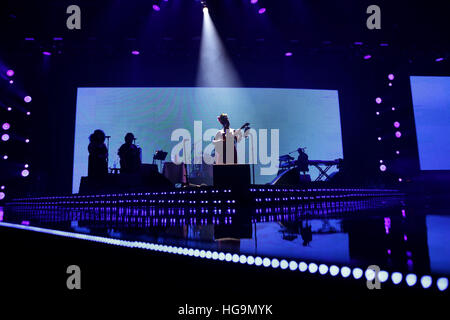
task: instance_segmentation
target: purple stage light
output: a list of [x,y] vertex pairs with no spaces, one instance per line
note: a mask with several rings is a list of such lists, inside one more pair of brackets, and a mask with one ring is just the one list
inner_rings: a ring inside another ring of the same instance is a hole
[[358,42],[354,42],[354,45],[363,45],[363,42],[357,41]]
[[376,115],[380,115],[380,112],[378,111],[377,110]]
[[293,55],[292,52],[286,52],[285,55],[286,56],[288,57]]
[[36,40],[32,37],[27,37],[26,36],[25,41],[33,41]]
[[379,97],[378,96],[375,100],[377,104],[381,104],[382,103],[382,99]]
[[392,84],[390,81],[388,84],[391,88]]
[[5,154],[3,157],[4,160],[7,160],[8,158],[7,154],[6,156]]
[[371,59],[372,56],[370,55],[365,55],[364,58],[366,60]]
[[12,84],[15,82],[12,80],[10,80],[9,83]]
[[26,114],[27,116],[31,115],[31,112],[29,110]]
[[395,136],[398,138],[400,138],[402,134],[400,133],[402,132],[399,131],[395,132]]
[[54,37],[53,40],[56,41],[61,41],[64,39],[61,37]]
[[394,80],[395,76],[394,78],[394,74],[389,74],[388,77],[389,80]]
[[397,109],[394,107],[392,107],[391,110],[394,111]]
[[31,141],[29,139],[25,139],[25,143],[29,143]]
[[397,128],[401,127],[400,126],[400,123],[397,121],[394,122],[394,127]]
[[5,188],[5,186],[3,184],[0,188],[2,190],[6,189]]
[[32,98],[29,96],[25,96],[24,99],[25,102],[28,103],[32,101]]
[[159,6],[155,4],[153,6],[153,10],[156,11],[160,11],[161,10]]
[[15,76],[14,75],[15,72],[14,71],[10,69],[11,70],[7,70],[6,75],[9,77]]
[[5,193],[4,192],[0,192],[0,200],[3,200],[5,197]]
[[403,181],[402,178],[399,178],[398,181],[401,182]]
[[383,160],[379,160],[380,163],[383,163]]
[[380,46],[386,47],[390,45],[387,43],[380,43]]
[[8,141],[10,137],[8,134],[3,134],[1,138],[2,138],[2,141]]
[[386,171],[387,167],[383,164],[384,165],[380,165],[380,167],[379,167],[382,172]]
[[255,4],[259,1],[257,0],[251,0],[250,2],[251,4]]
[[21,175],[24,177],[27,177],[29,175],[29,171],[26,169],[25,169],[21,171]]
[[7,111],[12,111],[12,109],[13,108],[9,107],[8,106]]
[[139,51],[135,50],[134,49],[131,53],[134,55],[138,55],[141,53]]
[[400,153],[399,149],[398,151],[397,149],[396,154],[399,155]]
[[262,13],[266,12],[266,8],[262,8],[258,10],[259,15],[260,14],[264,14]]
[[46,51],[42,52],[44,54],[42,55],[50,56],[51,54],[51,52]]
[[5,122],[4,124],[3,122],[2,128],[3,130],[7,130],[10,129],[10,124]]
[[437,62],[439,62],[445,60],[443,59],[445,58],[441,57],[434,60]]

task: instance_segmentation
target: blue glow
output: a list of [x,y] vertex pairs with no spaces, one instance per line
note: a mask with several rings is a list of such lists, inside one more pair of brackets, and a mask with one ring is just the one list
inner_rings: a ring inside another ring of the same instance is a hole
[[447,107],[450,105],[450,77],[411,76],[410,78],[414,110],[420,165],[421,170],[450,170],[450,108]]
[[304,272],[308,269],[308,265],[304,262],[300,262],[299,266],[299,270],[302,272]]
[[333,265],[331,265],[329,271],[330,269],[330,275],[332,276],[336,276],[339,272],[339,268],[337,266]]
[[[123,138],[127,132],[133,132],[137,139],[137,143],[142,149],[142,163],[151,163],[154,151],[161,149],[170,152],[179,141],[171,141],[171,133],[178,128],[184,128],[191,132],[192,143],[198,143],[202,137],[194,137],[194,121],[202,121],[202,130],[204,134],[207,129],[218,129],[217,115],[224,112],[229,114],[232,127],[238,127],[249,121],[253,129],[279,129],[280,153],[287,152],[298,148],[299,144],[306,147],[310,159],[334,159],[343,158],[338,94],[335,90],[287,89],[251,88],[198,88],[78,88],[75,134],[73,184],[72,189],[73,193],[78,193],[81,176],[87,175],[88,155],[87,147],[89,135],[96,129],[100,128],[111,136],[109,153],[111,167],[117,160],[117,150],[123,142]],[[263,184],[272,180],[275,175],[261,175],[259,170],[268,165],[255,165],[256,183]],[[311,178],[318,176],[318,170],[311,168]],[[201,145],[205,148],[210,144],[204,140]],[[247,159],[250,141],[242,142],[247,144]],[[279,116],[273,117],[274,109]],[[295,117],[296,121],[287,121]]]
[[323,275],[327,273],[328,271],[328,266],[324,264],[321,264],[319,267],[319,273]]
[[352,273],[354,278],[356,279],[360,279],[361,278],[363,274],[363,270],[359,268],[354,268]]
[[341,275],[345,278],[346,278],[350,275],[351,271],[351,269],[349,267],[345,266],[341,268]]
[[392,272],[391,279],[392,277],[392,282],[395,284],[399,284],[402,280],[403,277],[401,273],[399,272],[394,272],[393,274]]
[[432,284],[432,280],[431,276],[423,276],[420,281],[422,285],[422,287],[426,289],[430,287]]
[[412,286],[416,284],[417,280],[417,276],[414,274],[408,274],[405,279],[407,284],[409,285],[407,286]]
[[448,287],[448,279],[446,278],[439,278],[437,281],[437,286],[440,291],[443,291],[447,289]]

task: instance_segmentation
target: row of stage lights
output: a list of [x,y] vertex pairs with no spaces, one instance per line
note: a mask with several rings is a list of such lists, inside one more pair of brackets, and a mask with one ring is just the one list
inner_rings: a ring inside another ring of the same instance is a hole
[[[356,280],[364,279],[363,277],[369,281],[373,281],[376,275],[380,283],[386,283],[389,279],[389,273],[383,270],[379,271],[377,275],[374,270],[368,268],[364,271],[363,269],[358,267],[352,268],[345,266],[340,267],[335,265],[319,264],[312,262],[308,263],[303,261],[299,261],[265,257],[223,252],[196,249],[192,248],[171,246],[138,241],[129,241],[125,240],[64,231],[35,227],[26,224],[22,225],[0,222],[0,226],[37,232],[58,236],[124,247],[142,249],[146,250],[187,256],[204,259],[244,264],[252,266],[286,270],[288,269],[294,272],[299,271],[303,273],[307,271],[311,274],[319,274],[323,276],[329,275],[332,277],[341,276],[345,279],[352,277]],[[424,275],[420,277],[420,283],[423,289],[430,289],[434,282],[438,290],[443,291],[447,290],[448,286],[448,279],[445,277],[440,277],[436,279],[429,275]],[[393,284],[396,285],[402,284],[403,278],[408,287],[414,287],[418,282],[418,276],[413,273],[404,274],[400,272],[392,272],[390,277]]]
[[[17,140],[28,144],[32,141],[27,137],[14,136],[11,132],[12,132],[14,128],[10,122],[5,121],[1,123],[1,134],[0,143],[9,143],[13,140]],[[10,85],[14,85],[14,79],[15,71],[9,68],[5,73],[8,81]],[[25,178],[29,176],[30,173],[29,168],[29,164],[25,163],[20,171],[20,175]],[[6,190],[6,186],[2,184],[0,187],[0,201],[5,199],[6,195],[5,190]],[[18,110],[23,111],[26,117],[31,117],[31,111],[23,108],[18,108]],[[24,102],[28,104],[32,102],[32,97],[28,95],[23,97]],[[9,159],[9,154],[5,153],[1,155],[1,159],[5,161]],[[15,109],[11,106],[6,106],[6,111],[11,112]]]

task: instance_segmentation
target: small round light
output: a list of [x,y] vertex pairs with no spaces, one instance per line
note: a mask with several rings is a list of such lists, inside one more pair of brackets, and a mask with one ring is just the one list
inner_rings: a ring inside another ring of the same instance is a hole
[[280,265],[280,263],[278,259],[274,258],[273,260],[272,258],[271,264],[273,268],[278,268]]
[[205,6],[203,8],[203,13],[205,13],[205,14],[209,12],[208,8]]
[[3,184],[0,188],[2,190],[6,189],[5,188],[5,186]]
[[25,102],[28,103],[32,101],[32,100],[31,96],[25,96],[24,99]]
[[431,276],[425,275],[427,276],[422,276],[421,280],[420,281],[422,285],[422,286],[424,289],[428,289],[431,285],[432,284],[432,280]]
[[29,139],[25,139],[25,143],[29,143],[31,141]]
[[295,270],[298,268],[298,263],[295,261],[291,261],[289,264],[289,266],[290,270],[294,271]]
[[317,264],[313,263],[310,263],[308,269],[310,273],[316,273],[318,269],[318,268]]
[[1,138],[2,138],[2,141],[8,141],[10,138],[9,134],[3,134]]
[[5,122],[4,124],[3,122],[2,129],[5,130],[9,130],[10,128],[10,124]]
[[376,115],[380,115],[380,112],[378,111],[377,110]]
[[286,52],[285,55],[287,57],[289,57],[293,55],[292,52]]
[[8,111],[12,111],[12,107],[8,107],[7,110]]
[[383,282],[387,281],[387,280],[389,276],[388,272],[387,272],[383,270],[382,270],[378,272],[378,277],[379,281],[383,283]]
[[387,168],[386,165],[383,164],[382,166],[381,164],[379,168],[381,169],[379,170],[383,172],[386,171]]
[[380,137],[377,138],[379,142],[380,141],[383,139]]
[[379,160],[380,163],[383,163],[383,160]]
[[161,10],[159,6],[155,4],[153,6],[153,10],[156,11],[160,11]]
[[352,272],[353,276],[355,279],[359,279],[361,278],[363,274],[363,270],[359,268],[354,268]]
[[253,265],[255,262],[255,258],[252,256],[248,256],[247,259],[247,264],[249,265]]
[[322,265],[319,265],[319,273],[322,275],[326,274],[328,271],[328,266],[324,264],[320,264]]
[[266,12],[266,8],[262,8],[257,11],[259,12],[257,13],[262,14]]
[[28,168],[29,166],[30,165],[26,164],[25,163],[24,168]]
[[27,177],[29,175],[29,171],[27,169],[23,169],[25,170],[22,170],[21,174],[23,177]]
[[250,2],[251,4],[255,4],[259,1],[257,0],[251,0]]
[[12,84],[15,82],[13,80],[9,80],[9,83]]
[[400,153],[400,151],[398,150],[396,150],[396,154],[399,155]]
[[51,56],[51,52],[47,51],[43,51],[43,53],[42,51],[43,55],[47,56]]
[[394,127],[397,128],[401,127],[400,126],[400,123],[397,121],[394,122]]
[[261,257],[256,257],[255,260],[255,265],[258,266],[262,265],[263,262]]
[[403,181],[402,178],[398,178],[398,181],[401,182]]
[[280,268],[283,269],[283,270],[288,268],[289,264],[286,260],[281,260],[280,263]]
[[14,71],[10,69],[11,70],[7,70],[6,74],[9,78],[10,77],[14,76]]
[[391,81],[390,83],[389,81],[388,86],[390,86],[391,88],[392,84]]
[[375,100],[377,104],[381,104],[382,102],[382,101],[381,97],[377,97]]
[[395,76],[394,78],[394,74],[389,74],[388,77],[388,79],[392,81],[393,79],[394,81]]
[[245,255],[241,255],[239,258],[239,262],[242,264],[248,263],[247,262],[247,257]]
[[133,54],[131,55],[138,55],[141,53],[137,50],[133,50],[131,53]]
[[351,271],[351,269],[349,267],[345,266],[341,268],[341,275],[345,278],[346,278],[350,275]]
[[31,112],[29,111],[25,114],[28,116],[32,115],[31,114]]
[[299,270],[302,272],[304,272],[308,269],[308,265],[304,262],[300,262],[299,266]]
[[395,284],[399,284],[402,280],[403,277],[401,273],[399,272],[394,272],[393,274],[392,272],[391,279],[392,277],[392,282]]
[[405,279],[408,286],[414,286],[416,284],[417,280],[417,276],[414,274],[408,274]]
[[402,135],[400,131],[396,131],[395,134],[396,138],[400,138]]
[[7,154],[6,156],[5,154],[3,157],[4,160],[7,160],[8,158]]
[[368,54],[369,55],[365,55],[364,58],[366,60],[371,59],[372,56]]
[[264,267],[268,267],[272,264],[271,263],[270,259],[266,257],[266,258],[263,259],[263,265]]
[[330,265],[329,271],[331,276],[335,276],[339,273],[339,269],[336,265],[332,265],[331,267]]
[[371,281],[375,278],[375,274],[376,275],[374,270],[369,268],[365,272],[365,276],[367,280]]
[[0,200],[3,200],[5,197],[6,196],[4,192],[0,192]]
[[437,286],[440,291],[443,291],[447,289],[448,287],[448,279],[446,278],[439,278],[437,281]]

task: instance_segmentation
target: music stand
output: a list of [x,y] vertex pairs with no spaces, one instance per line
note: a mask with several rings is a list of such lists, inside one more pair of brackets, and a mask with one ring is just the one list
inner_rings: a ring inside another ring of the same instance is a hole
[[161,150],[157,150],[154,155],[153,158],[153,164],[155,164],[155,160],[159,160],[160,161],[160,165],[162,166],[162,162],[166,159],[168,153]]

